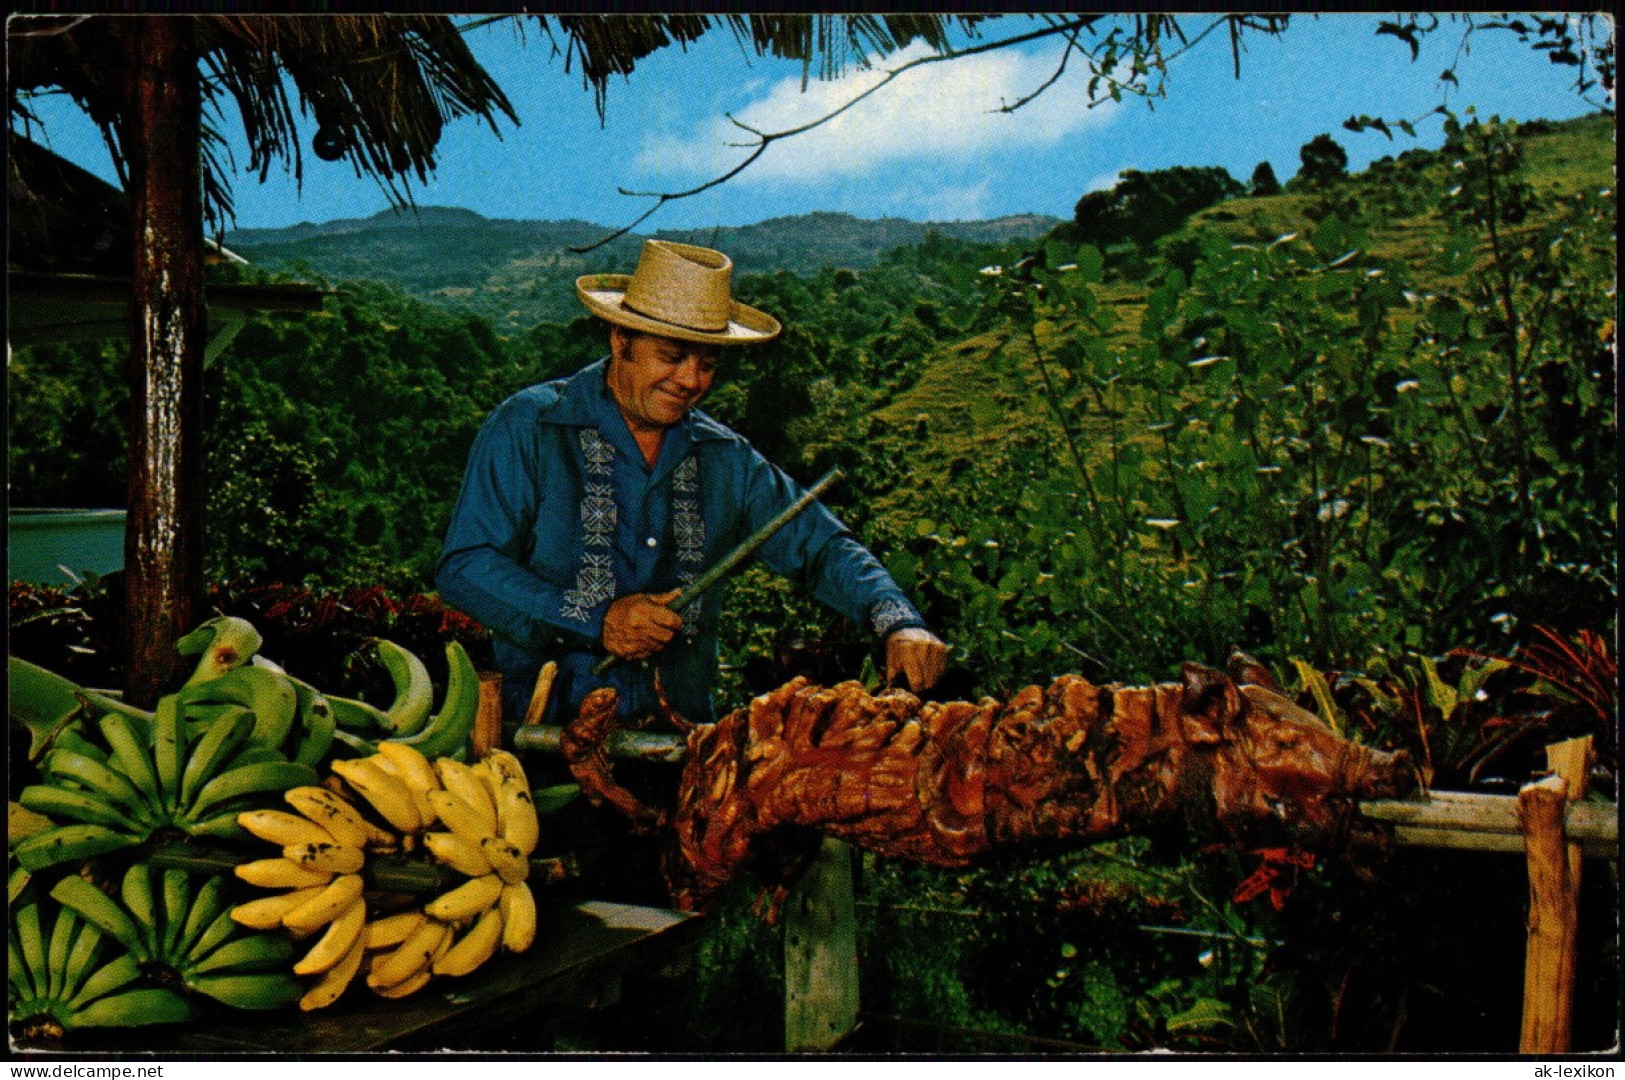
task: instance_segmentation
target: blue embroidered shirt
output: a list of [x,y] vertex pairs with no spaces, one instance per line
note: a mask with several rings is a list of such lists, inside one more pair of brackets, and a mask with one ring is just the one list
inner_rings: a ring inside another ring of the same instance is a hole
[[[695,409],[667,432],[654,466],[647,464],[605,383],[605,359],[570,377],[529,387],[503,402],[486,421],[472,448],[437,570],[441,596],[492,631],[496,667],[504,677],[504,713],[511,722],[524,713],[539,668],[551,658],[560,664],[548,722],[574,715],[584,695],[602,684],[618,688],[622,716],[645,716],[654,708],[654,663],[669,701],[681,716],[703,722],[713,719],[711,689],[717,673],[718,592],[708,592],[683,611],[684,626],[672,643],[649,662],[619,662],[600,678],[591,670],[605,654],[601,642],[602,620],[611,601],[628,593],[669,591],[691,581],[801,495],[803,490],[730,429]],[[925,623],[882,566],[827,509],[816,503],[792,519],[757,552],[765,565],[805,586],[817,599],[879,635]]]

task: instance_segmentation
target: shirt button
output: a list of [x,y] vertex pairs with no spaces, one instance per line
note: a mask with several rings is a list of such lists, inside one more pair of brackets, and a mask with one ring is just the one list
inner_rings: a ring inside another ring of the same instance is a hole
[[645,543],[648,548],[654,548],[658,546],[657,538],[651,536],[646,539]]

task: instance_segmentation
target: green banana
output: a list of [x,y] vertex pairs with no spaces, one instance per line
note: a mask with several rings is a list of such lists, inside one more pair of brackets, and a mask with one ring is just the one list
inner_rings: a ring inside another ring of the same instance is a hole
[[264,970],[288,966],[295,956],[295,946],[289,938],[280,934],[260,933],[234,939],[221,945],[193,964],[190,970],[193,977],[203,976],[214,972]]
[[28,1000],[36,996],[29,980],[25,961],[16,934],[8,930],[8,980],[12,1000]]
[[280,750],[249,741],[227,762],[218,771],[222,773],[245,766],[270,762],[277,762],[289,760]]
[[162,956],[173,957],[179,950],[179,943],[189,909],[194,900],[191,895],[189,874],[183,869],[168,868],[163,871],[163,923]]
[[124,908],[141,934],[148,957],[160,955],[158,929],[151,878],[150,863],[139,862],[131,865],[122,879],[120,895]]
[[120,1027],[182,1022],[192,1019],[195,1014],[193,1007],[186,999],[167,989],[145,987],[97,1000],[74,1013],[72,1021],[74,1027]]
[[47,994],[53,1000],[60,999],[70,951],[75,931],[79,925],[77,917],[70,909],[62,908],[58,913],[49,941],[46,954]]
[[297,712],[299,724],[297,737],[294,741],[291,753],[292,759],[314,767],[325,757],[332,743],[337,724],[333,710],[326,697],[309,685],[293,679],[298,702]]
[[187,686],[210,681],[249,662],[263,644],[261,634],[246,620],[232,616],[220,616],[206,621],[178,640],[175,649],[183,656],[202,656],[188,682]]
[[334,742],[346,748],[349,752],[349,756],[356,758],[370,757],[377,752],[377,743],[365,737],[339,727],[334,734]]
[[48,986],[47,949],[41,925],[41,918],[37,903],[31,901],[18,910],[14,918],[18,941],[28,982],[35,997],[45,997]]
[[106,766],[110,760],[107,752],[100,747],[86,739],[77,727],[70,727],[59,731],[49,747],[53,750],[60,749],[74,751]]
[[150,723],[151,715],[120,700],[79,686],[72,681],[13,655],[8,657],[8,711],[13,720],[30,731],[29,761],[37,760],[73,722],[83,716],[116,712]]
[[287,1007],[296,1003],[302,994],[301,986],[291,973],[275,972],[257,973],[229,973],[198,976],[188,983],[191,988],[224,1004],[241,1009],[271,1009]]
[[91,974],[68,1003],[70,1007],[77,1008],[120,989],[140,977],[141,972],[138,959],[131,953],[123,952]]
[[108,765],[72,750],[55,749],[47,757],[43,766],[46,772],[55,777],[73,781],[105,796],[117,803],[128,807],[133,814],[150,823],[155,819],[140,792],[128,778]]
[[116,807],[95,791],[70,789],[52,784],[34,784],[24,788],[17,797],[21,806],[56,820],[66,818],[86,823],[115,827],[121,827],[129,824],[129,813]]
[[189,957],[210,924],[228,909],[226,887],[227,883],[224,876],[216,874],[207,878],[192,900],[172,953]]
[[241,706],[250,710],[256,718],[250,740],[263,746],[280,748],[292,727],[297,707],[297,696],[291,681],[286,675],[267,667],[247,665],[234,668],[209,681],[189,684],[179,692],[183,710],[202,704],[224,704]]
[[186,738],[180,714],[179,702],[175,695],[166,695],[157,703],[153,725],[153,758],[165,809],[174,810],[178,798],[181,772],[185,762]]
[[245,711],[206,730],[192,747],[182,777],[178,806],[190,807],[203,784],[215,775],[219,768],[248,736],[254,725],[254,717]]
[[64,966],[62,989],[58,996],[64,1001],[71,1000],[78,992],[83,981],[100,954],[104,937],[98,927],[83,921]]
[[27,886],[32,877],[31,872],[19,866],[12,869],[8,875],[8,907],[16,904],[18,898]]
[[252,716],[252,710],[241,704],[225,702],[180,701],[179,706],[182,717],[182,727],[187,740],[195,740],[208,730],[222,723],[231,721],[240,716]]
[[199,938],[185,953],[183,963],[190,963],[208,955],[218,948],[236,932],[238,925],[231,917],[230,908],[227,907],[215,916]]
[[193,837],[223,840],[241,840],[249,838],[250,834],[236,821],[241,809],[232,804],[228,804],[229,808],[217,814],[198,821],[182,821],[181,826],[188,835]]
[[459,642],[452,640],[445,646],[449,675],[446,695],[440,711],[420,733],[410,737],[394,740],[413,746],[430,759],[451,754],[466,747],[472,735],[479,708],[479,675],[467,653]]
[[12,850],[23,868],[36,871],[65,862],[82,860],[141,843],[144,837],[119,832],[105,825],[85,823],[60,826],[37,833],[18,843]]
[[61,879],[51,890],[50,896],[65,906],[70,907],[81,917],[121,943],[140,961],[152,959],[141,932],[129,914],[121,906],[82,877],[71,875]]
[[129,717],[110,712],[100,720],[99,726],[104,739],[111,750],[110,765],[114,766],[128,778],[140,793],[147,805],[155,812],[161,814],[165,805],[152,754],[145,740],[148,732],[144,731],[138,736]]
[[278,760],[246,765],[223,772],[206,783],[198,792],[187,813],[188,820],[199,820],[207,816],[210,809],[229,799],[266,792],[282,793],[294,787],[317,784],[320,778],[312,766],[284,760]]
[[415,654],[389,639],[379,638],[374,643],[375,653],[387,671],[394,686],[395,696],[393,703],[384,711],[389,719],[389,730],[397,737],[412,736],[422,729],[433,706],[433,685],[426,667]]
[[372,733],[387,733],[391,731],[391,721],[384,711],[361,700],[330,694],[326,696],[334,715],[337,727],[342,731],[365,735]]

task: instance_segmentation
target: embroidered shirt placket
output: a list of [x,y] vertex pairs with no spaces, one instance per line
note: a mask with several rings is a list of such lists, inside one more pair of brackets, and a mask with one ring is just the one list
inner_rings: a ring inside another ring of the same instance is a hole
[[[705,528],[699,502],[698,461],[691,453],[673,473],[672,525],[677,554],[678,580],[685,588],[697,579],[703,567]],[[691,644],[697,637],[701,605],[701,601],[695,599],[685,611],[682,633]]]
[[566,591],[563,597],[563,616],[592,629],[591,610],[614,597],[613,551],[617,514],[613,485],[614,449],[594,428],[580,429],[579,437],[585,465],[585,472],[580,512],[582,552],[574,589]]

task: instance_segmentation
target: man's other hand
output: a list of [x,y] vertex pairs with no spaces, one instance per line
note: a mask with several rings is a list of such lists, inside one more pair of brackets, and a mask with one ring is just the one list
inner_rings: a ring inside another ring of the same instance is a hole
[[940,679],[945,669],[949,650],[947,645],[926,629],[909,628],[894,632],[886,640],[886,669],[887,685],[895,685],[899,674],[903,675],[910,690],[917,693],[929,689]]
[[626,660],[644,659],[665,647],[683,625],[682,617],[667,606],[681,594],[679,589],[663,594],[631,594],[612,601],[605,615],[602,633],[602,644],[612,654]]

